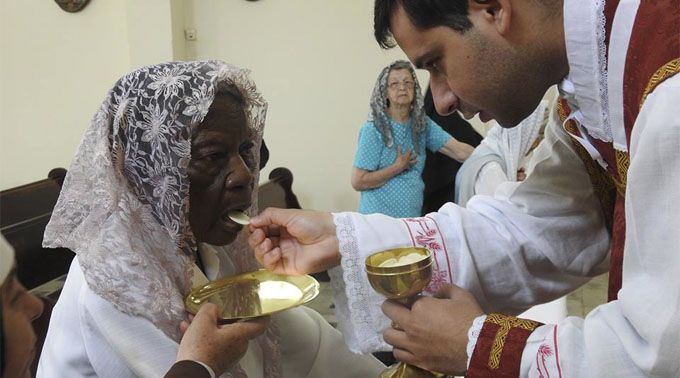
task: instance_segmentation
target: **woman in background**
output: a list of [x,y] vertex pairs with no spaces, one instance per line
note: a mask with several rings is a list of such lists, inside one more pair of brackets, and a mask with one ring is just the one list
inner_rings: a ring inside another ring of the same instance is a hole
[[425,150],[438,151],[458,161],[464,161],[473,151],[472,147],[453,138],[426,116],[423,107],[423,97],[412,65],[406,61],[398,60],[384,68],[377,79],[371,98],[369,119],[360,130],[358,145],[353,167],[351,183],[354,189],[361,192],[361,196],[358,211],[365,214],[380,213],[395,217],[415,217],[420,215],[423,202],[424,183],[421,176],[425,161]]

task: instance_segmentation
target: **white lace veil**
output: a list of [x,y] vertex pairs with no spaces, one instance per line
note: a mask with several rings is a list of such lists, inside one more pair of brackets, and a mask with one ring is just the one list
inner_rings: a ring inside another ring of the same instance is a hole
[[549,103],[547,100],[543,100],[530,116],[525,119],[518,125],[512,128],[504,128],[496,123],[488,132],[482,143],[503,159],[505,163],[506,175],[509,181],[517,181],[517,170],[519,169],[523,159],[538,136],[541,126],[545,125],[547,111]]
[[[66,177],[61,193],[45,232],[43,246],[48,247],[67,247],[76,253],[89,287],[125,314],[146,318],[175,341],[180,339],[178,324],[185,316],[183,300],[190,290],[192,265],[195,260],[197,244],[189,225],[189,184],[187,169],[191,156],[191,135],[206,115],[216,93],[225,85],[233,85],[243,95],[249,128],[253,131],[255,171],[259,165],[259,152],[267,105],[249,77],[249,71],[218,61],[176,62],[144,67],[121,78],[110,91],[86,132]],[[258,265],[246,246],[244,235],[226,247],[239,270],[254,270]],[[255,190],[251,209],[257,209]]]
[[406,69],[410,71],[414,84],[414,97],[409,114],[410,118],[414,147],[417,152],[419,149],[419,135],[425,129],[426,123],[426,114],[424,110],[424,99],[414,68],[409,62],[402,60],[398,60],[383,69],[377,79],[370,100],[370,108],[368,120],[373,122],[375,126],[381,134],[385,146],[392,147],[393,141],[392,131],[390,127],[390,117],[386,113],[388,99],[387,94],[389,73],[394,70]]

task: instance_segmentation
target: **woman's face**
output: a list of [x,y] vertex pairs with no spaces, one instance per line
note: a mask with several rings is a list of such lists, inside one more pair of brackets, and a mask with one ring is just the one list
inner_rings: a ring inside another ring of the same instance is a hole
[[388,74],[387,87],[387,96],[390,102],[390,107],[398,106],[399,107],[403,107],[410,106],[414,98],[414,83],[412,73],[407,69],[396,69],[398,70],[393,70]]
[[3,318],[4,347],[5,359],[4,371],[0,372],[0,376],[7,378],[22,377],[30,377],[31,364],[36,356],[36,337],[31,323],[43,312],[43,303],[36,297],[28,292],[14,276],[3,285],[1,295]]
[[243,106],[229,95],[217,95],[207,114],[192,136],[191,147],[191,159],[188,171],[190,183],[190,204],[189,217],[190,225],[197,241],[221,246],[231,243],[243,227],[228,218],[228,213],[235,210],[244,211],[250,207],[254,180],[255,156],[254,145],[249,132]]

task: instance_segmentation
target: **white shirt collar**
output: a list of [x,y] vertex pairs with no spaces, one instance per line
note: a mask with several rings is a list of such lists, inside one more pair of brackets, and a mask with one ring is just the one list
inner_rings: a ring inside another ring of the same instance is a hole
[[571,108],[582,112],[582,126],[586,128],[590,136],[608,142],[613,140],[609,121],[607,91],[606,47],[604,43],[605,33],[604,0],[594,0],[585,2],[581,0],[564,0],[564,11],[565,38],[569,68],[569,73],[560,87],[560,91],[565,94]]

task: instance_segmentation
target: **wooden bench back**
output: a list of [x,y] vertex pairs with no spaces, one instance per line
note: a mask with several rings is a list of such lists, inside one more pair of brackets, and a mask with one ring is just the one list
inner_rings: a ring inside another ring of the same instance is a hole
[[20,280],[28,290],[60,276],[67,272],[74,255],[70,250],[62,248],[56,249],[50,249],[42,248],[43,234],[59,195],[66,172],[64,168],[56,168],[49,172],[48,178],[18,187],[0,191],[0,231],[14,248],[16,253],[17,275]]

